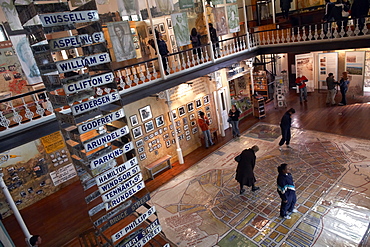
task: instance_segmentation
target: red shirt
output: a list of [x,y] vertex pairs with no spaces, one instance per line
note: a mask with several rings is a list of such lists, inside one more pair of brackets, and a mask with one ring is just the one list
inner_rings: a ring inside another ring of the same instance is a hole
[[209,129],[208,127],[209,123],[208,118],[206,117],[203,118],[205,119],[199,118],[198,121],[199,126],[203,132],[204,131],[205,131]]
[[299,89],[306,87],[306,86],[305,82],[309,80],[304,76],[303,76],[301,77],[296,78],[295,84],[296,83],[299,87]]

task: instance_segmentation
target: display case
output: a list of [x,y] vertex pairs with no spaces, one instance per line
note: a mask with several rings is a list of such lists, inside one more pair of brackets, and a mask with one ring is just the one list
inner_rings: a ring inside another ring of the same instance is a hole
[[268,97],[268,85],[267,80],[266,71],[260,71],[258,72],[253,74],[254,92],[259,94],[263,96],[263,97],[267,99]]
[[259,95],[253,97],[253,116],[257,117],[258,118],[262,118],[266,116],[265,107],[265,100],[263,96]]

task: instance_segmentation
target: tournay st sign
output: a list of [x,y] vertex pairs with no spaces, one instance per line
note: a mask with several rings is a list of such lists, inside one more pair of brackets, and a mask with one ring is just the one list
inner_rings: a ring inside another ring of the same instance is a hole
[[127,170],[133,168],[136,164],[137,166],[138,162],[137,157],[133,157],[133,158],[126,162],[103,173],[96,177],[95,178],[96,184],[99,186],[115,178],[119,175]]
[[107,94],[81,103],[79,104],[72,105],[71,108],[72,113],[74,116],[79,115],[81,114],[97,108],[111,103],[117,101],[121,99],[119,95],[116,93],[110,93],[112,94]]
[[88,34],[83,34],[79,35],[60,38],[56,39],[52,39],[48,41],[51,51],[56,51],[80,47],[86,45],[91,45],[95,43],[100,43],[105,41],[104,34],[103,32],[95,32],[90,35]]
[[150,209],[145,212],[139,217],[135,220],[111,236],[112,241],[115,242],[124,236],[138,226],[152,215],[156,212],[155,207],[156,206],[152,206]]
[[107,73],[82,80],[81,80],[63,85],[63,88],[66,94],[71,94],[86,90],[93,87],[100,86],[110,83],[114,82],[114,76],[112,72],[108,72],[110,73]]
[[127,125],[119,129],[106,134],[91,141],[89,141],[83,144],[84,147],[86,152],[89,152],[106,144],[124,136],[128,134],[129,133],[129,129]]
[[127,190],[126,192],[118,196],[107,203],[105,203],[105,207],[107,211],[123,203],[129,198],[133,196],[133,195],[137,193],[141,190],[145,188],[145,186],[144,181],[141,181],[141,182]]
[[91,161],[90,164],[90,168],[91,170],[95,169],[112,160],[133,149],[133,144],[134,143],[130,142],[124,145],[122,149],[118,148],[98,158]]
[[64,60],[57,62],[56,61],[56,66],[59,73],[64,73],[72,71],[86,67],[90,67],[110,62],[110,58],[109,53],[104,52],[106,53],[101,53],[83,57],[80,57],[72,59]]
[[41,23],[43,27],[48,27],[65,25],[75,23],[81,23],[97,21],[99,20],[99,15],[97,10],[90,10],[88,11],[63,12],[56,13],[40,14],[39,16]]

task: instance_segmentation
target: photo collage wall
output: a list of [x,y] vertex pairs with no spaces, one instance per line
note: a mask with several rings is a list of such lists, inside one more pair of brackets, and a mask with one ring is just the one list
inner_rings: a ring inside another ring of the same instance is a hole
[[[171,111],[157,115],[153,115],[153,109],[158,107],[154,105],[147,105],[138,109],[136,114],[129,116],[132,135],[134,139],[135,146],[139,160],[145,163],[149,163],[161,158],[162,155],[172,153],[176,149],[175,132],[176,131],[182,148],[188,144],[193,146],[196,142],[198,145],[194,149],[200,145],[200,135],[197,121],[199,116],[199,112],[203,111],[209,119],[211,126],[213,121],[213,113],[210,102],[211,102],[210,95],[206,95],[195,100],[182,105]],[[170,115],[171,113],[175,122],[175,127],[170,120]],[[150,156],[151,158],[147,161]]]

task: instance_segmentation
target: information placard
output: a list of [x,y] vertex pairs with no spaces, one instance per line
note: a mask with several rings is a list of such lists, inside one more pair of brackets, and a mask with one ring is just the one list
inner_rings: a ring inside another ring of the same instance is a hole
[[45,27],[60,26],[75,23],[81,23],[97,21],[99,20],[99,15],[97,10],[88,10],[90,11],[86,11],[64,12],[56,13],[40,14],[39,16],[42,26]]

